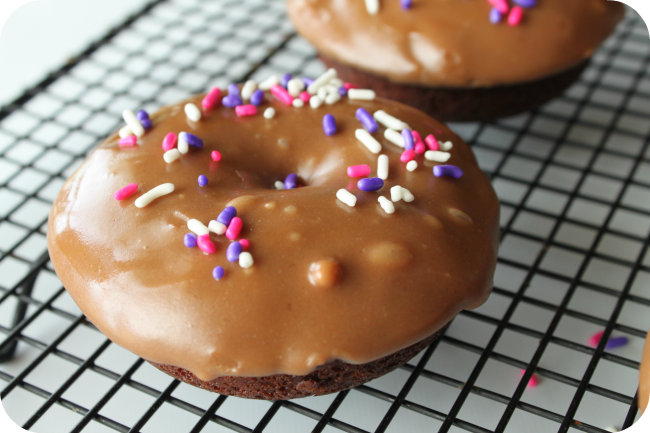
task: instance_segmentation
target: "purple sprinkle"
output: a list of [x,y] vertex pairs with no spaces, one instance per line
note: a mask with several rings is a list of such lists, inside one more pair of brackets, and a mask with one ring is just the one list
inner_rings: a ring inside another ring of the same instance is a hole
[[235,96],[239,96],[240,94],[240,90],[238,85],[234,83],[230,83],[227,88],[228,92],[228,95]]
[[362,108],[358,108],[356,112],[356,118],[361,121],[365,128],[371,133],[375,133],[378,129],[378,125],[373,117],[366,109]]
[[312,84],[315,80],[309,77],[302,77],[302,80],[305,85],[305,87],[307,87]]
[[184,245],[189,248],[193,248],[196,247],[197,243],[197,237],[195,234],[191,233],[187,233],[184,237]]
[[326,135],[329,136],[333,135],[337,132],[337,128],[334,116],[330,114],[326,114],[323,118],[323,129]]
[[357,186],[360,190],[367,192],[371,192],[376,191],[380,189],[384,186],[384,181],[380,178],[365,178],[358,181]]
[[243,105],[243,102],[240,96],[236,95],[226,95],[222,100],[223,105],[228,108],[234,108],[240,105]]
[[288,82],[292,79],[292,75],[290,74],[284,74],[281,79],[280,84],[283,88],[287,89],[288,85]]
[[500,22],[501,22],[502,18],[503,17],[501,12],[497,9],[496,8],[492,8],[490,12],[489,18],[491,23],[496,24]]
[[291,173],[285,178],[284,185],[285,189],[293,189],[297,187],[297,182],[298,178],[296,173]]
[[400,0],[401,7],[406,10],[410,9],[412,6],[413,1],[411,0]]
[[228,206],[221,212],[217,218],[218,222],[228,226],[233,218],[237,215],[237,213],[236,209],[232,206]]
[[624,346],[628,344],[629,343],[629,339],[627,337],[623,336],[620,336],[616,337],[610,337],[606,345],[606,350],[609,350],[619,348]]
[[404,129],[401,133],[404,143],[404,148],[407,150],[413,150],[414,148],[414,140],[410,129]]
[[203,187],[207,185],[208,183],[208,178],[204,175],[200,175],[198,178],[198,182],[199,186]]
[[263,101],[265,96],[264,91],[260,90],[262,89],[258,89],[251,95],[250,100],[251,104],[255,106],[259,106]]
[[531,8],[536,6],[537,1],[535,0],[513,0],[513,3],[525,8]]
[[140,122],[143,128],[146,130],[150,129],[152,126],[152,122],[149,118],[140,120]]
[[141,121],[145,119],[149,119],[149,117],[148,113],[144,110],[139,110],[136,114],[136,118]]
[[222,266],[218,266],[214,268],[212,272],[212,275],[215,280],[219,280],[224,277],[225,272],[224,268]]
[[235,241],[230,244],[227,249],[226,254],[227,260],[230,262],[237,262],[242,251],[242,246],[239,242]]
[[460,178],[463,174],[463,170],[456,166],[452,165],[439,165],[433,167],[433,172],[434,176],[439,177],[447,176],[452,177],[456,179]]
[[348,91],[344,86],[340,86],[338,90],[339,95],[342,96],[346,96]]
[[204,144],[202,140],[197,136],[193,134],[185,132],[186,133],[182,133],[182,137],[179,137],[189,144],[188,145],[192,146],[199,149],[203,147]]

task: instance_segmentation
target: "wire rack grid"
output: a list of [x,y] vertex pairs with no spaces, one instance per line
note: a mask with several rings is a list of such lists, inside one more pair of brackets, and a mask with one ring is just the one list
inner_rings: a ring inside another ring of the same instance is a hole
[[[647,252],[650,229],[650,73],[650,43],[645,25],[632,11],[594,57],[585,74],[563,96],[533,112],[489,124],[457,124],[451,126],[472,145],[482,169],[490,175],[502,204],[502,236],[494,293],[482,308],[461,313],[433,345],[397,371],[360,387],[333,395],[285,402],[251,401],[212,394],[177,382],[110,342],[85,319],[54,274],[46,249],[46,221],[51,204],[64,181],[103,137],[119,126],[123,108],[153,110],[213,86],[281,73],[317,75],[324,70],[312,47],[293,33],[280,0],[211,1],[159,0],[152,3],[10,105],[0,109],[0,371],[2,404],[12,419],[27,430],[46,432],[233,432],[432,432],[605,432],[607,427],[625,428],[635,420],[637,375],[645,334],[650,325],[650,256]],[[631,341],[624,348],[607,349],[605,343],[611,335],[626,336]],[[605,335],[596,349],[586,344],[589,336],[603,329]],[[536,388],[526,387],[533,373],[540,381]]]

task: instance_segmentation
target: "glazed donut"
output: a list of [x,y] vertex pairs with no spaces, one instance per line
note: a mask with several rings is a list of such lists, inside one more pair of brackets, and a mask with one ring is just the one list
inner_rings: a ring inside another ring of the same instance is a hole
[[[498,240],[499,203],[487,177],[478,167],[470,148],[447,127],[409,106],[373,97],[371,91],[353,93],[371,100],[347,99],[315,108],[295,104],[275,85],[272,92],[255,93],[258,106],[240,104],[234,109],[214,91],[165,108],[152,115],[126,113],[127,127],[107,138],[65,184],[51,211],[48,228],[48,247],[57,274],[84,314],[111,340],[180,379],[214,391],[251,398],[282,399],[333,392],[354,386],[394,369],[424,348],[461,310],[479,307],[491,292]],[[377,178],[378,160],[388,161],[386,179]],[[136,120],[149,120],[146,132],[138,129]],[[415,141],[413,155],[400,146],[410,147],[409,137]],[[388,133],[385,124],[406,129]],[[448,159],[444,164],[429,159]]]

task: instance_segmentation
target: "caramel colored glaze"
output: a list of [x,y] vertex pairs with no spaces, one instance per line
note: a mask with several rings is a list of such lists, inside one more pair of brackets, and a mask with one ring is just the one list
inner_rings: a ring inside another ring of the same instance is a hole
[[[333,359],[355,364],[373,361],[425,339],[444,326],[461,310],[481,306],[491,291],[497,254],[499,205],[487,176],[478,168],[470,148],[442,124],[408,106],[384,100],[344,101],[317,109],[287,107],[276,100],[263,103],[260,112],[272,103],[278,114],[269,121],[261,115],[239,119],[233,110],[220,106],[195,124],[187,120],[181,104],[165,108],[151,117],[154,125],[135,148],[118,148],[116,133],[109,137],[64,185],[49,217],[48,240],[51,259],[63,284],[88,318],[114,342],[152,362],[185,368],[204,381],[224,376],[304,375]],[[354,138],[354,130],[361,127],[354,114],[359,105],[371,112],[381,109],[409,123],[424,136],[439,129],[438,138],[454,142],[449,163],[460,166],[465,173],[460,180],[432,176],[433,162],[421,161],[418,169],[409,173],[399,161],[400,149],[383,138],[384,127],[375,134],[390,159],[390,175],[380,194],[390,196],[389,188],[399,183],[415,196],[413,203],[397,202],[395,214],[386,215],[377,202],[378,193],[362,193],[345,173],[349,165],[369,164],[375,172],[377,158]],[[207,225],[229,203],[235,205],[244,224],[241,237],[250,240],[255,264],[246,270],[226,261],[227,237],[211,234],[218,251],[209,256],[183,245],[187,219],[195,218]],[[191,150],[170,165],[163,162],[162,139],[168,132],[193,132],[204,140],[205,148]],[[311,264],[332,258],[341,265],[340,280],[331,287],[316,287],[308,281]],[[175,191],[138,210],[133,204],[138,195],[168,181],[175,185]],[[273,190],[273,183],[295,171],[304,187],[291,190]],[[322,118],[326,112],[335,115],[339,132],[330,138],[322,132]],[[139,183],[139,192],[120,203],[111,194],[131,182]],[[359,200],[352,209],[334,197],[339,188],[348,188]],[[210,273],[217,264],[226,268],[225,278],[215,282]],[[196,179],[203,173],[210,179],[207,187],[199,187]],[[221,162],[211,161],[211,150],[221,151]],[[200,107],[200,96],[192,100]]]
[[638,393],[638,406],[641,411],[644,412],[648,406],[650,398],[650,331],[647,336],[642,360],[640,368],[640,377]]
[[495,26],[489,22],[490,4],[485,0],[415,0],[411,10],[402,10],[399,1],[382,1],[377,15],[369,15],[362,0],[288,0],[288,14],[297,30],[323,54],[340,62],[389,79],[395,82],[447,87],[492,86],[531,81],[566,70],[589,58],[622,18],[624,13],[623,5],[614,1],[598,0],[539,0],[537,6],[526,10],[521,25],[513,27],[503,22]]

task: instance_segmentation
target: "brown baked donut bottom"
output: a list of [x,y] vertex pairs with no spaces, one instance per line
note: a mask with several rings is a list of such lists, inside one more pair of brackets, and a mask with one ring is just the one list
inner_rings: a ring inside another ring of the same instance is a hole
[[336,69],[340,78],[363,88],[372,88],[379,96],[404,103],[420,110],[441,121],[448,122],[480,121],[485,122],[531,110],[557,97],[573,83],[577,80],[589,63],[588,59],[565,71],[538,80],[504,86],[467,88],[433,87],[395,83],[387,79],[338,62],[321,54],[320,57],[327,67]]
[[368,363],[355,365],[339,361],[334,361],[318,368],[309,374],[302,376],[279,374],[261,377],[247,377],[225,376],[208,381],[203,381],[199,379],[192,373],[182,368],[148,361],[153,366],[182,382],[220,394],[245,398],[269,400],[285,400],[313,396],[318,396],[346,390],[355,387],[393,371],[410,360],[436,340],[446,330],[446,324],[442,329],[425,339],[406,348],[374,361]]

